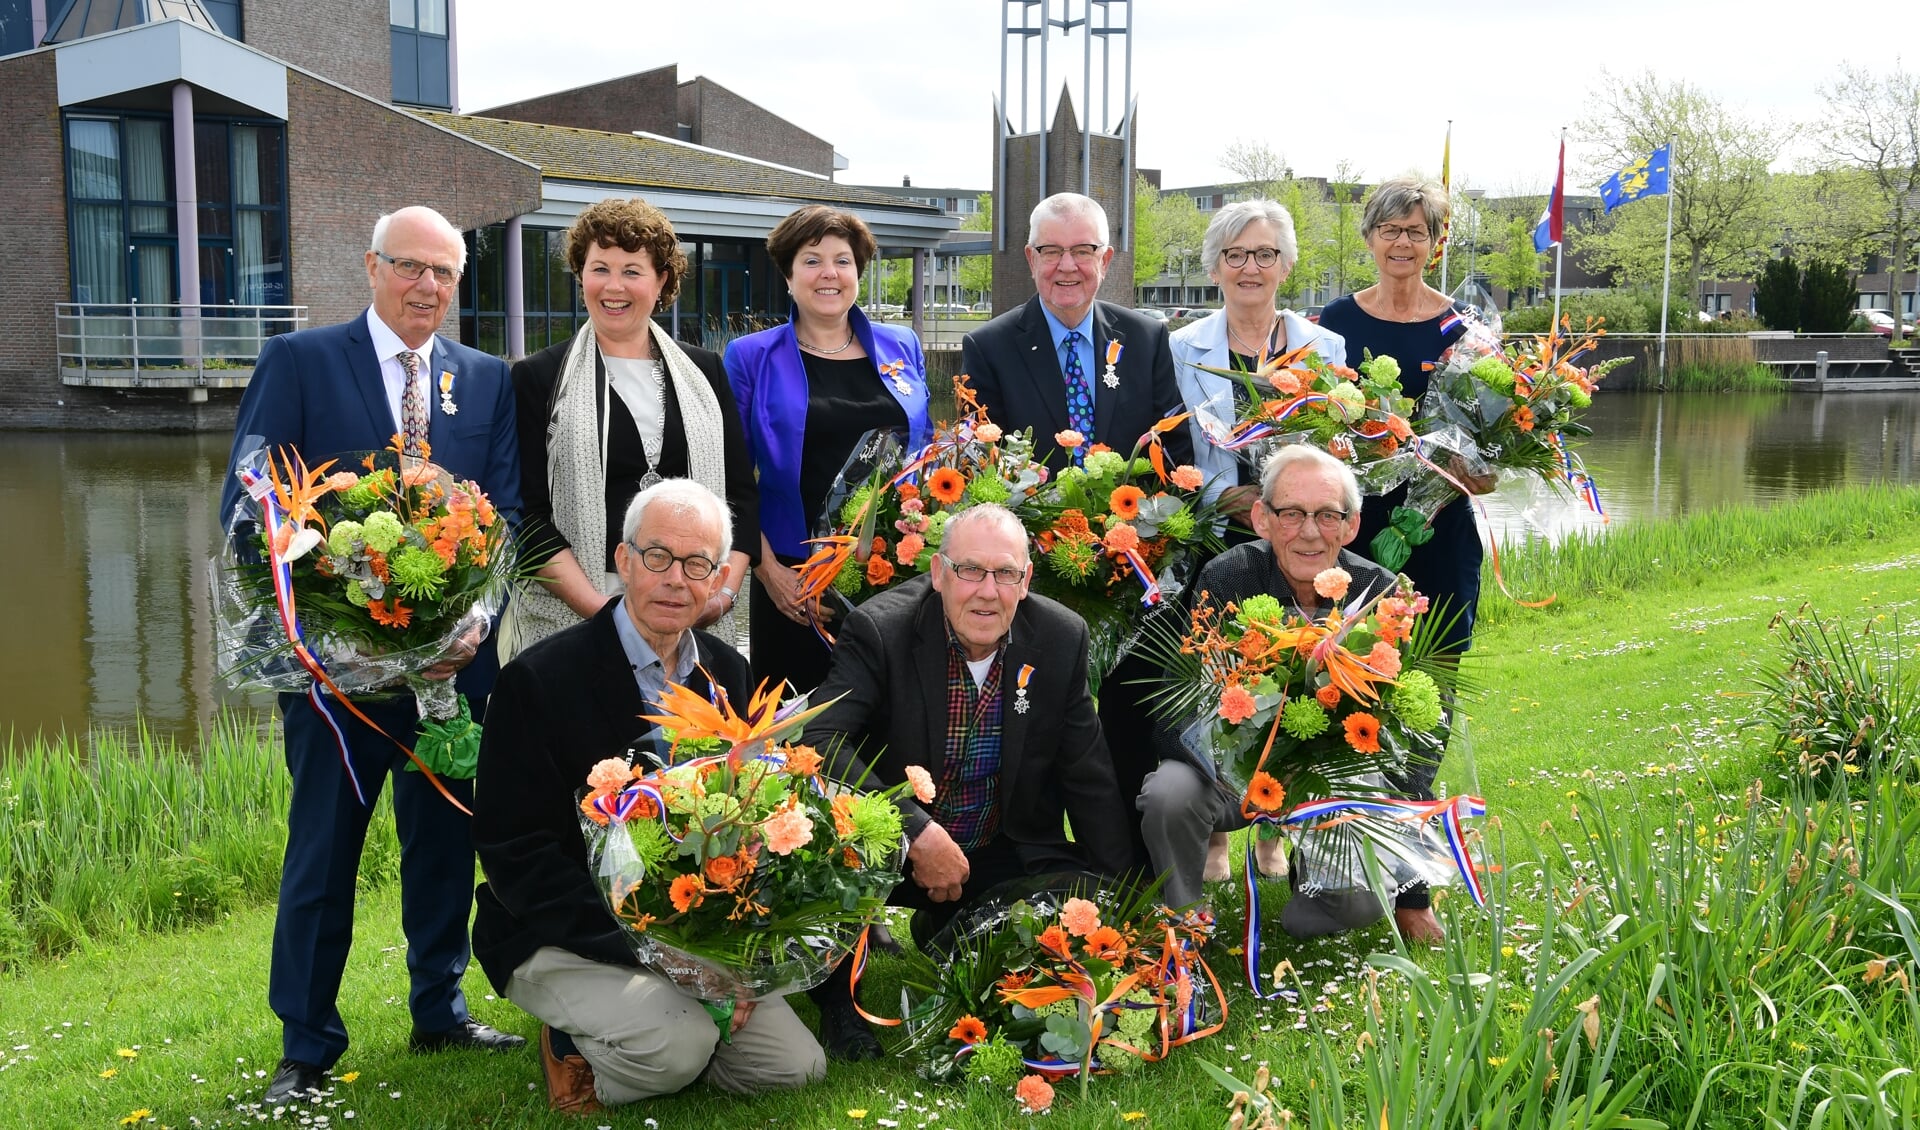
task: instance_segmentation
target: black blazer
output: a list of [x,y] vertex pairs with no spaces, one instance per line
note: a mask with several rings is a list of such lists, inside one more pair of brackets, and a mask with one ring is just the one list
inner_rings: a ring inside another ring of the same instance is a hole
[[[628,966],[637,964],[622,928],[611,915],[590,872],[576,801],[595,762],[622,755],[653,726],[639,718],[645,708],[612,618],[624,614],[624,602],[611,601],[594,616],[534,644],[501,670],[484,728],[475,787],[473,839],[486,880],[477,890],[472,949],[496,990],[502,993],[513,971],[541,946],[556,946],[593,960]],[[748,663],[733,649],[707,633],[695,631],[699,665],[691,679],[692,689],[706,693],[709,673],[736,703],[750,695]]]
[[[518,434],[523,514],[521,537],[529,560],[544,562],[561,549],[573,548],[552,523],[551,487],[548,478],[548,429],[553,397],[572,337],[515,362],[511,370]],[[725,453],[725,498],[733,517],[733,550],[746,554],[757,565],[760,555],[759,498],[751,452],[746,442],[732,389],[719,355],[697,346],[676,342],[706,377],[721,408]],[[681,409],[670,378],[666,383],[665,423],[658,472],[662,477],[685,477],[690,465]],[[619,540],[620,522],[634,492],[622,488],[623,497],[608,497],[608,554]],[[637,446],[639,438],[623,405],[610,425],[609,447],[626,439]],[[609,410],[604,358],[596,358],[598,410],[603,414]],[[582,567],[591,577],[611,565],[582,562]]]
[[[999,783],[1000,833],[1023,849],[1022,858],[1056,859],[1061,852],[1081,856],[1092,869],[1118,874],[1129,865],[1131,815],[1121,796],[1088,688],[1088,628],[1079,616],[1048,598],[1030,594],[1017,610],[1003,658],[1003,729]],[[871,599],[852,612],[840,634],[826,680],[811,698],[816,704],[837,700],[807,727],[803,740],[827,757],[830,778],[857,783],[870,771],[877,786],[899,784],[908,765],[923,765],[938,782],[947,739],[948,637],[940,598],[924,575]],[[932,818],[909,796],[901,803],[910,837],[917,836]],[[1034,668],[1028,685],[1029,712],[1012,708],[1017,672],[1028,663]],[[1068,845],[1063,832],[1063,816],[1071,816],[1076,843]]]
[[[1068,427],[1065,379],[1040,300],[1037,296],[1018,309],[995,318],[963,339],[963,370],[994,423],[1009,430],[1034,428],[1035,457],[1056,468],[1065,465],[1052,436]],[[1093,313],[1095,367],[1089,375],[1095,390],[1094,434],[1087,441],[1104,443],[1124,456],[1157,421],[1184,411],[1166,326],[1128,308],[1096,300]],[[1191,429],[1179,426],[1163,436],[1164,447],[1174,463],[1192,463]],[[1119,384],[1110,389],[1104,381],[1108,342],[1119,341],[1124,348],[1115,369]]]

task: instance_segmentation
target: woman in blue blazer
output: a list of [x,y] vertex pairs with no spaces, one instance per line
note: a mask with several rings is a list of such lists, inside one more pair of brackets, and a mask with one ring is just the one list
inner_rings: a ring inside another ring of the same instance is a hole
[[787,679],[794,692],[812,690],[825,675],[831,652],[813,628],[799,594],[795,566],[807,557],[827,493],[863,435],[875,428],[896,428],[915,451],[931,439],[925,366],[920,344],[910,330],[871,323],[856,305],[861,274],[878,249],[865,223],[849,213],[814,204],[792,213],[768,235],[767,250],[786,280],[793,306],[789,323],[734,340],[725,351],[724,363],[759,475],[762,551],[750,602],[751,659],[756,679]]

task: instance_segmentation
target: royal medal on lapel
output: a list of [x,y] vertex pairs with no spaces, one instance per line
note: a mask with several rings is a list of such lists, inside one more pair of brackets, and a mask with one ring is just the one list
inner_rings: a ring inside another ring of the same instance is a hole
[[910,395],[913,387],[903,374],[905,367],[905,360],[895,360],[879,366],[879,370],[882,375],[890,380],[896,390],[902,395]]
[[1028,698],[1028,684],[1035,668],[1030,664],[1023,664],[1016,678],[1016,695],[1013,707],[1016,713],[1024,714],[1029,711],[1031,704]]
[[453,390],[455,382],[455,374],[451,371],[443,370],[439,378],[439,386],[441,398],[441,407],[442,413],[449,416],[456,415],[458,411],[457,405],[453,398]]
[[1102,380],[1106,387],[1112,389],[1118,387],[1120,382],[1116,369],[1117,364],[1123,352],[1123,344],[1117,340],[1113,340],[1108,343],[1106,358],[1106,367]]

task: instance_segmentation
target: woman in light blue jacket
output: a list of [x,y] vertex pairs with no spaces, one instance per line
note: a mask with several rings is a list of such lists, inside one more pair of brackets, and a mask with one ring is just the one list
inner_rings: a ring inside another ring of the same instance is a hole
[[[1201,419],[1204,414],[1230,426],[1248,395],[1245,383],[1201,370],[1198,366],[1251,371],[1262,359],[1307,346],[1331,364],[1346,364],[1345,341],[1290,310],[1275,310],[1276,290],[1298,260],[1293,219],[1284,207],[1266,198],[1232,203],[1215,212],[1204,238],[1203,257],[1209,276],[1223,292],[1223,307],[1173,333],[1171,347],[1183,401],[1189,407],[1196,466],[1207,476],[1206,496],[1217,499],[1234,524],[1226,533],[1230,545],[1251,539],[1251,508],[1259,499],[1258,470],[1243,466],[1235,453],[1217,447],[1207,438]],[[1225,832],[1212,834],[1202,877],[1211,882],[1225,881],[1230,873]],[[1270,876],[1286,874],[1283,840],[1260,840],[1255,851],[1259,869]]]
[[1201,415],[1209,414],[1229,424],[1247,395],[1244,383],[1202,371],[1196,366],[1246,370],[1254,368],[1263,353],[1269,357],[1308,345],[1329,363],[1346,364],[1344,341],[1290,310],[1275,310],[1276,290],[1298,260],[1293,220],[1285,208],[1272,200],[1258,199],[1228,204],[1215,212],[1203,241],[1203,262],[1223,297],[1222,308],[1172,334],[1172,351],[1183,401],[1195,414],[1190,418],[1196,465],[1208,478],[1207,497],[1226,495],[1221,504],[1239,526],[1250,526],[1249,510],[1257,497],[1257,474],[1241,466],[1235,454],[1212,445],[1203,430]]

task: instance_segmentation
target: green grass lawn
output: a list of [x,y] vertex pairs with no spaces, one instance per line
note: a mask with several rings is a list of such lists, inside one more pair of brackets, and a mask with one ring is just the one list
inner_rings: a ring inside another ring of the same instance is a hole
[[[1452,791],[1475,791],[1487,799],[1511,887],[1505,937],[1488,934],[1490,919],[1455,890],[1443,892],[1443,910],[1459,932],[1484,935],[1480,949],[1538,945],[1546,894],[1532,885],[1530,863],[1580,835],[1570,810],[1583,789],[1623,813],[1676,786],[1698,797],[1738,793],[1755,777],[1774,779],[1777,763],[1742,732],[1753,665],[1771,654],[1768,621],[1810,602],[1842,626],[1920,602],[1920,521],[1880,527],[1873,538],[1808,547],[1786,557],[1605,595],[1565,590],[1548,610],[1489,618],[1470,661],[1485,694],[1471,709],[1471,757],[1451,753],[1441,778]],[[251,1108],[278,1060],[279,1027],[264,1003],[272,909],[251,907],[203,928],[85,946],[59,959],[33,961],[0,988],[0,1126],[113,1126],[145,1109],[156,1126],[256,1125]],[[832,1067],[828,1081],[803,1092],[742,1100],[703,1088],[583,1121],[548,1114],[535,1055],[409,1054],[397,887],[387,885],[365,896],[340,1004],[354,1038],[332,1099],[281,1121],[340,1127],[534,1126],[709,1127],[994,1127],[1020,1120],[1006,1089],[930,1087],[899,1062]],[[1363,959],[1394,944],[1383,928],[1304,945],[1269,931],[1267,961],[1291,960],[1306,990],[1302,1002],[1254,1002],[1224,945],[1208,954],[1230,994],[1227,1029],[1128,1079],[1096,1079],[1085,1102],[1065,1083],[1049,1119],[1057,1126],[1218,1127],[1225,1123],[1226,1095],[1194,1062],[1203,1057],[1246,1078],[1261,1061],[1273,1069],[1275,1099],[1298,1110],[1306,1105],[1310,1060],[1321,1052],[1308,1028],[1310,1009],[1332,1045],[1351,1053],[1363,1020]],[[475,1017],[532,1038],[537,1027],[509,1003],[494,999],[476,967],[466,984]],[[878,958],[862,997],[874,1012],[889,1013],[895,974]],[[1233,935],[1241,918],[1231,888],[1218,888],[1224,933]],[[1680,1124],[1685,1109],[1644,1112]],[[1420,961],[1438,970],[1438,950]],[[1568,1033],[1578,1017],[1555,1020]]]

